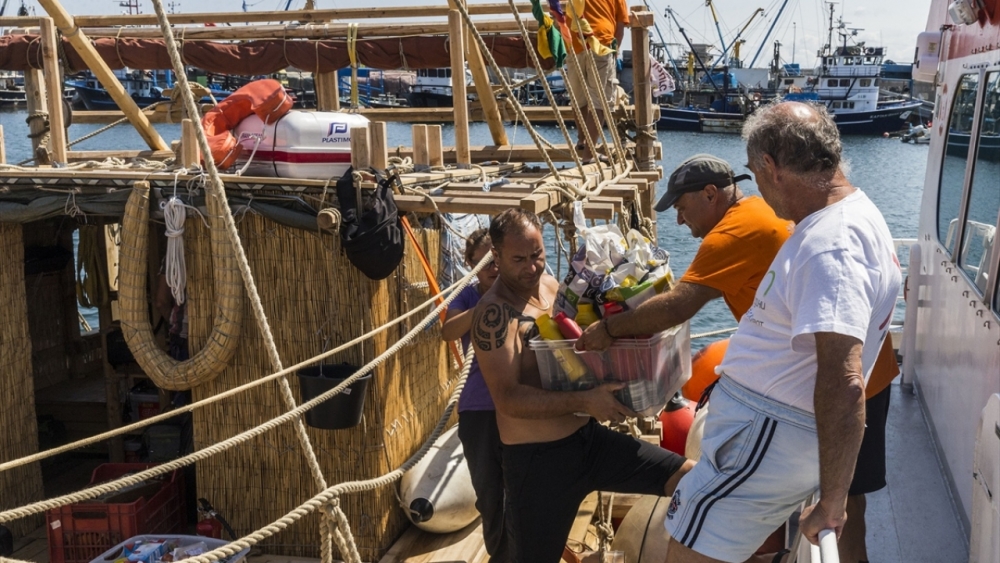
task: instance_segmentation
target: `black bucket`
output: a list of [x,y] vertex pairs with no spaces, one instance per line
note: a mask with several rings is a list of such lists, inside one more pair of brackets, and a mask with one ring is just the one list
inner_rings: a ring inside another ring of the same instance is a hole
[[[341,392],[306,412],[305,419],[309,426],[322,429],[347,429],[357,425],[361,422],[367,387],[371,378],[370,373],[355,381]],[[308,401],[334,388],[356,372],[359,368],[346,363],[334,365],[320,365],[301,369],[297,371],[303,403]]]

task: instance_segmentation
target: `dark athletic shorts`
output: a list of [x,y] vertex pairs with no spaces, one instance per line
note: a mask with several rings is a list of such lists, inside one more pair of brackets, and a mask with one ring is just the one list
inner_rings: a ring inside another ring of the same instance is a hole
[[866,401],[866,426],[857,461],[853,479],[849,491],[849,495],[860,495],[874,492],[886,487],[886,471],[885,430],[890,401],[891,385]]
[[502,446],[502,451],[507,510],[506,519],[511,560],[520,563],[558,563],[580,505],[587,495],[595,491],[664,495],[664,487],[669,479],[685,462],[685,458],[656,446],[610,430],[592,420],[566,438],[551,442]]

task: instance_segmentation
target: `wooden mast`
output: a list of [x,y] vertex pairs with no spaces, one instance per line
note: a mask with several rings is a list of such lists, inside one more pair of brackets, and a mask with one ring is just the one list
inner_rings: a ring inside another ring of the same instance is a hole
[[[464,49],[451,49],[450,53],[453,79],[452,83],[455,136],[456,161],[459,167],[468,168],[471,164],[471,159],[469,151],[469,112],[466,104],[455,103],[454,100],[463,100],[467,99],[465,80],[453,80],[457,76],[464,76],[465,62],[465,56]],[[464,45],[464,26],[459,10],[451,9],[448,15],[451,39],[455,44]]]
[[51,162],[65,164],[67,160],[67,142],[63,101],[62,71],[59,65],[56,30],[52,18],[40,18],[40,29],[44,75],[50,126],[49,139],[49,154]]
[[[465,47],[467,54],[468,65],[473,77],[474,84],[488,124],[494,144],[503,146],[508,144],[507,136],[496,99],[482,55],[477,43],[470,35],[476,31],[468,28],[465,40]],[[456,10],[457,2],[463,2],[464,7],[464,0],[449,0],[449,7]],[[452,79],[453,86],[457,80],[464,80],[465,75],[463,71],[462,74],[457,76],[453,74]],[[465,104],[465,100],[456,100],[453,94],[453,105]]]
[[39,0],[40,5],[48,12],[61,32],[70,42],[93,73],[152,150],[169,150],[169,146],[164,141],[121,84],[87,37],[76,25],[74,19],[57,0]]

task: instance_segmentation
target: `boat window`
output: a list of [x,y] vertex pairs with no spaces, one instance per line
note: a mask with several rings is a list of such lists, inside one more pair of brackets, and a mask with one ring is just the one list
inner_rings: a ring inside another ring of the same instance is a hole
[[871,79],[864,78],[866,79],[860,79],[860,87],[870,87],[871,85]]
[[450,68],[446,68],[445,71],[445,76],[448,78],[450,78],[452,74],[452,72]]
[[840,79],[840,84],[839,82],[840,87],[849,87],[850,85],[850,79]]
[[959,265],[982,293],[986,293],[990,267],[991,251],[995,245],[998,213],[1000,209],[1000,190],[996,189],[1000,174],[1000,138],[998,97],[1000,99],[1000,71],[987,74],[983,110],[981,114],[979,138],[970,191]]
[[979,83],[979,74],[964,74],[953,96],[949,125],[939,183],[938,204],[938,238],[945,246],[949,256],[953,256],[956,245],[955,236],[962,197],[967,158],[968,158],[976,99]]
[[838,81],[835,79],[829,79],[828,82],[828,87],[837,87],[837,85]]
[[879,84],[879,79],[877,78],[875,78],[873,82],[873,86],[878,86]]

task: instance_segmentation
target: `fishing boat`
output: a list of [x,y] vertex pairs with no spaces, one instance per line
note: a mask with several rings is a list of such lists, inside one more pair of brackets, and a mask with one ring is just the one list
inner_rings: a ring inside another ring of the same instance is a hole
[[[150,73],[126,68],[114,71],[120,82],[132,99],[141,107],[146,107],[156,103],[168,101],[169,97],[163,93],[174,84],[169,72],[159,73]],[[95,77],[90,73],[84,73],[84,77],[66,82],[75,90],[75,97],[84,108],[91,111],[118,110],[118,105]],[[209,95],[202,98],[201,103],[212,103],[212,98],[223,99],[231,92],[229,90],[212,87]]]
[[[453,81],[451,68],[418,69],[414,81],[407,95],[407,100],[412,107],[451,107],[453,103]],[[472,72],[467,70],[463,74],[466,85],[471,85],[473,81]],[[475,99],[475,95],[468,95],[467,99],[471,101]]]

